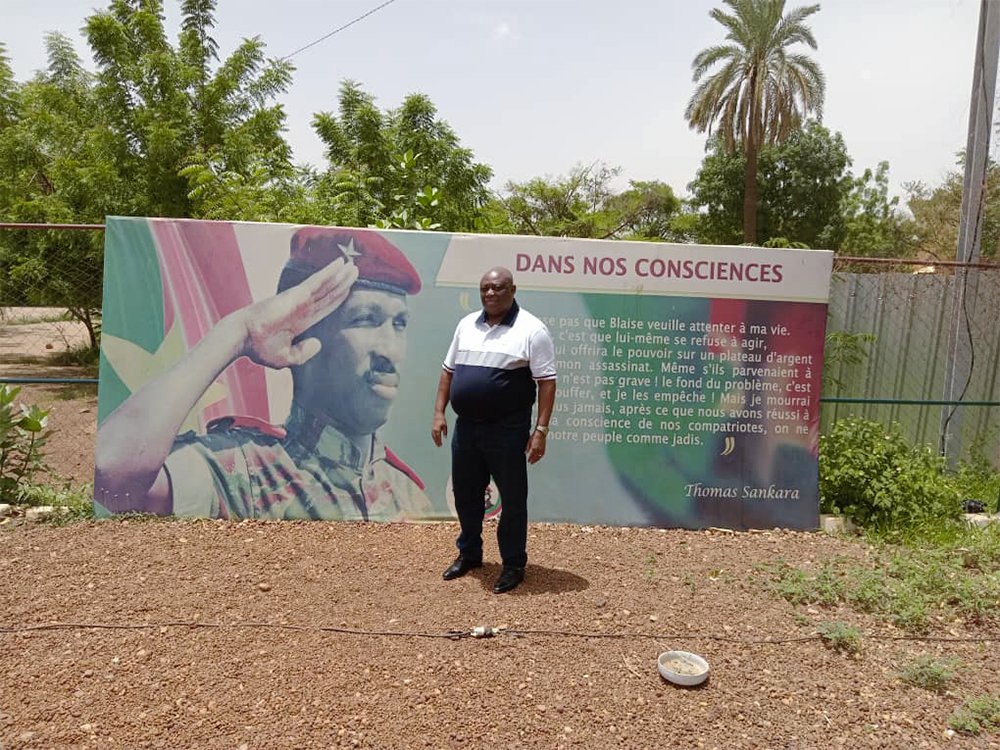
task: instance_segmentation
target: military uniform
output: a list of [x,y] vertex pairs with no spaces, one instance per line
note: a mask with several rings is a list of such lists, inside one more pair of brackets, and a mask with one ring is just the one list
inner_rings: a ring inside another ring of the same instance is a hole
[[371,456],[366,462],[359,449],[337,430],[294,404],[285,427],[275,427],[259,420],[229,417],[211,422],[204,436],[191,432],[178,436],[166,464],[171,483],[175,515],[209,517],[302,520],[387,520],[428,517],[433,510],[420,478],[373,435]]

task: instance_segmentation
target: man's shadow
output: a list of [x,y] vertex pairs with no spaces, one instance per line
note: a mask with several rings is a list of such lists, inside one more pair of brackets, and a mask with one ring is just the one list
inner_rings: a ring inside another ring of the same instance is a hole
[[[578,592],[589,588],[589,580],[565,570],[530,564],[525,568],[525,579],[519,586],[503,595],[508,596]],[[478,579],[481,586],[487,591],[491,591],[494,582],[501,571],[501,565],[496,563],[484,563],[483,568],[472,571],[471,575]]]

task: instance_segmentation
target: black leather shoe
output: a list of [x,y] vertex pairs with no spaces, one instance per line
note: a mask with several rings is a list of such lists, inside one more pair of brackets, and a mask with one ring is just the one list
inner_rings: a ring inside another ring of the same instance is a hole
[[463,576],[473,569],[482,567],[482,560],[470,559],[459,555],[449,567],[444,572],[442,577],[446,580],[451,580]]
[[498,594],[509,591],[517,587],[524,579],[524,568],[520,567],[512,567],[504,566],[493,587],[493,593]]

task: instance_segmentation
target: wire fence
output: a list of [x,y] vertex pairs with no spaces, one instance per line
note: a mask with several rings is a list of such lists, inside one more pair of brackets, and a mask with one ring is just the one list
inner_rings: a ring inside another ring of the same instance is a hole
[[0,382],[20,387],[19,401],[48,409],[51,432],[44,453],[52,483],[79,485],[92,482],[97,421],[97,383],[98,365],[95,344],[99,336],[102,283],[103,225],[55,224],[0,224]]
[[[829,309],[821,427],[826,431],[838,420],[853,416],[899,425],[908,439],[966,458],[975,453],[1000,466],[1000,429],[997,424],[1000,388],[1000,266],[839,257],[835,261]],[[52,436],[46,450],[58,480],[79,484],[92,481],[97,415],[98,358],[93,343],[99,337],[100,319],[102,225],[0,225],[0,382],[22,386],[21,400],[51,409]]]

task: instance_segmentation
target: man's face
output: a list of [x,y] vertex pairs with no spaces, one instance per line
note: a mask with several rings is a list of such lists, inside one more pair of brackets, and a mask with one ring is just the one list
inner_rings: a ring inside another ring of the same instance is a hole
[[512,306],[516,289],[510,276],[494,271],[490,271],[481,278],[480,285],[480,296],[482,305],[489,319],[502,318]]
[[308,395],[309,407],[325,415],[346,434],[353,436],[370,434],[386,423],[391,405],[397,394],[400,380],[399,368],[405,358],[408,309],[405,296],[387,291],[355,287],[344,303],[327,318],[316,326],[312,334],[321,340],[322,346],[320,353],[306,364],[304,389]]

